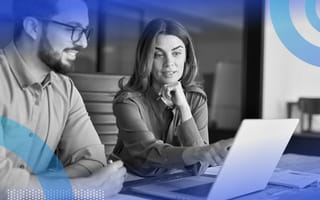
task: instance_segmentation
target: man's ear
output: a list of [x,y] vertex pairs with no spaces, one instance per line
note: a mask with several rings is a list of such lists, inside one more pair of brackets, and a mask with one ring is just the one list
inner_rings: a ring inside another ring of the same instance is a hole
[[41,33],[41,23],[36,18],[32,17],[26,17],[23,21],[23,26],[24,30],[28,36],[32,38],[34,40],[38,39]]

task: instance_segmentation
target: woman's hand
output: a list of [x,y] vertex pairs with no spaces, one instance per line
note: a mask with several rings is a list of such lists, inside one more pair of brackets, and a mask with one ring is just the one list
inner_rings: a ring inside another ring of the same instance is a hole
[[184,151],[182,156],[184,161],[186,165],[192,165],[197,163],[198,162],[202,162],[210,164],[212,166],[222,165],[223,162],[233,142],[233,139],[230,139],[226,140],[222,140],[213,144],[204,146],[192,147],[187,147]]
[[180,111],[181,119],[182,122],[186,121],[191,118],[192,118],[192,114],[188,103],[181,84],[180,82],[174,82],[176,83],[167,84],[163,86],[160,92],[161,92],[162,96],[164,102],[169,106],[175,105],[178,109]]
[[180,82],[176,82],[174,83],[166,84],[162,86],[161,91],[160,91],[163,98],[170,101],[176,106],[179,108],[189,106],[184,93],[182,86]]

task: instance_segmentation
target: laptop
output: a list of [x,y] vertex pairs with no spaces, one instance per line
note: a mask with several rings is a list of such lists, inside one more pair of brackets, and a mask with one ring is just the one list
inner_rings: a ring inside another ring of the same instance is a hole
[[203,200],[207,199],[222,200],[238,197],[265,189],[298,123],[299,119],[278,119],[274,120],[256,119],[247,119],[243,120],[238,130],[233,144],[217,176],[210,176],[206,175],[198,176],[178,176],[173,174],[165,178],[159,177],[151,182],[147,181],[125,188],[136,193],[142,194],[168,199]]

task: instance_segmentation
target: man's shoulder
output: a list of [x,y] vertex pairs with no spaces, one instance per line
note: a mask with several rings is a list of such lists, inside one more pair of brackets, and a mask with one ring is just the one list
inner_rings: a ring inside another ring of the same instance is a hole
[[3,74],[7,74],[5,73],[3,72],[10,72],[10,69],[8,59],[3,49],[0,49],[0,72]]
[[59,84],[60,82],[60,84],[69,85],[67,86],[73,85],[73,83],[70,77],[64,74],[53,72],[51,72],[53,77],[52,77],[55,82]]
[[69,76],[59,73],[51,72],[51,76],[52,82],[56,87],[61,89],[68,93],[73,92],[71,91],[76,90],[76,88],[72,80]]
[[2,66],[7,64],[7,59],[4,53],[4,50],[2,49],[0,49],[0,65]]
[[59,81],[61,81],[65,83],[69,83],[68,84],[71,82],[71,78],[68,76],[64,74],[58,73],[54,73],[56,77]]
[[72,105],[78,104],[79,102],[83,101],[80,93],[76,87],[74,83],[71,78],[67,75],[62,74],[53,72],[51,72],[52,74],[52,84],[53,84],[57,95],[59,96],[63,96],[63,98],[66,102],[67,101]]

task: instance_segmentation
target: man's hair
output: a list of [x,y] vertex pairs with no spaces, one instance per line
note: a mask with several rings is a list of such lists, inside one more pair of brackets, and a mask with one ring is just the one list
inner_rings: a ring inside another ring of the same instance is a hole
[[31,17],[49,19],[57,13],[57,10],[56,5],[58,1],[59,0],[14,0],[13,3],[12,9],[14,17],[15,22],[14,27],[14,37],[15,39],[19,37],[23,29],[23,20],[27,17]]

